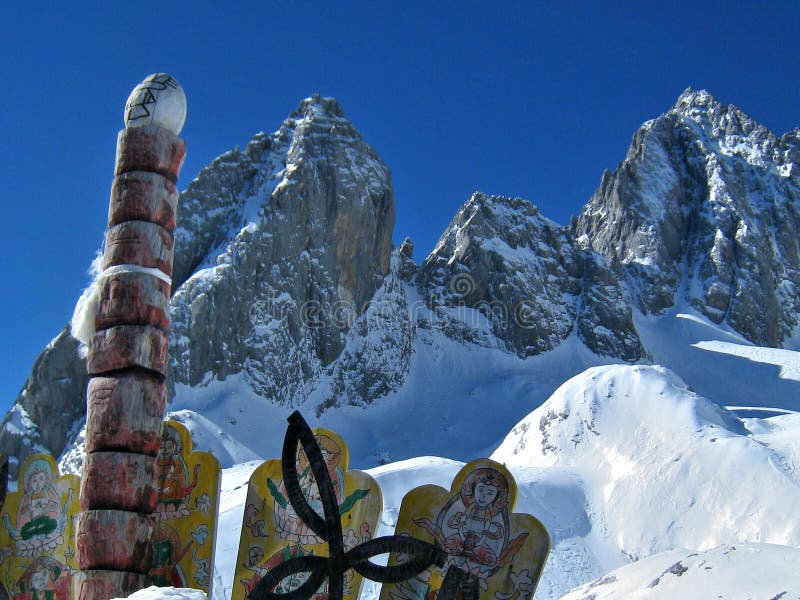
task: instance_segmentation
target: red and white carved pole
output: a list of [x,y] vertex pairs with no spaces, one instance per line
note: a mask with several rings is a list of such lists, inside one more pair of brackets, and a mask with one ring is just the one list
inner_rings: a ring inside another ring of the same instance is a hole
[[118,134],[115,175],[112,187],[102,273],[97,282],[99,297],[94,320],[95,330],[89,344],[87,366],[90,379],[87,392],[86,460],[82,475],[80,497],[82,512],[78,520],[76,544],[77,559],[81,570],[74,579],[77,600],[101,600],[126,596],[149,585],[148,573],[152,567],[151,537],[156,523],[153,514],[158,496],[158,476],[156,462],[166,404],[166,376],[168,355],[169,304],[173,257],[173,238],[178,198],[176,183],[185,155],[185,142],[179,137],[186,115],[186,97],[176,80],[164,73],[150,76],[132,91],[125,110],[126,128]]

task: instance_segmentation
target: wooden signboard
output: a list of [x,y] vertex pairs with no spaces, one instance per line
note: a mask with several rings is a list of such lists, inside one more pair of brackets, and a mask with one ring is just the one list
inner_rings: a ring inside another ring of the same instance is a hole
[[[249,484],[231,600],[245,600],[263,576],[284,561],[301,556],[329,556],[327,542],[321,538],[300,519],[290,503],[282,475],[282,461],[277,459],[265,462],[252,473]],[[333,486],[340,515],[345,551],[373,538],[382,509],[382,495],[377,482],[364,472],[348,471],[349,455],[347,447],[341,438],[329,430],[317,428],[312,430],[314,437],[321,450]],[[302,448],[298,447],[296,467],[303,495],[312,509],[322,518],[323,512],[322,501],[307,458]],[[362,576],[349,569],[344,575],[343,599],[357,600],[362,580]],[[272,591],[276,593],[290,592],[300,587],[308,578],[308,573],[298,573],[286,578]],[[328,600],[327,582],[313,596],[313,600]]]
[[79,500],[80,479],[73,475],[60,476],[54,458],[45,454],[34,454],[26,459],[19,471],[18,491],[8,493],[0,515],[2,522],[0,526],[0,593],[15,600],[70,600],[73,576],[78,567],[75,557],[75,518],[80,511]]
[[159,494],[155,511],[156,523],[153,542],[153,567],[150,573],[154,585],[201,589],[211,598],[213,579],[213,557],[218,511],[221,470],[218,460],[208,452],[193,452],[191,436],[187,429],[177,421],[169,420],[164,423],[161,445],[157,458]]
[[[488,459],[478,459],[467,464],[456,476],[449,491],[434,485],[421,486],[409,492],[403,499],[398,517],[395,535],[407,535],[436,544],[448,554],[443,568],[433,566],[416,577],[397,584],[383,584],[380,600],[434,600],[442,589],[451,586],[446,596],[459,598],[477,595],[486,600],[525,600],[533,595],[550,548],[550,539],[542,523],[530,515],[513,513],[517,492],[515,480],[504,466]],[[405,558],[392,553],[388,565],[398,564]]]

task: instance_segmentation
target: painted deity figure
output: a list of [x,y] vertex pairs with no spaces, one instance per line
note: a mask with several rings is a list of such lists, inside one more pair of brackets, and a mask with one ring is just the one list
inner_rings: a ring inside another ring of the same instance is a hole
[[[241,532],[236,572],[231,594],[232,600],[245,600],[264,578],[283,562],[299,560],[303,557],[326,557],[332,549],[324,533],[320,536],[304,522],[298,513],[299,504],[324,520],[338,513],[345,551],[372,538],[381,511],[382,497],[377,483],[366,473],[348,470],[348,447],[334,431],[318,428],[310,431],[314,438],[313,445],[297,440],[297,447],[283,459],[274,459],[262,463],[250,476]],[[309,582],[310,572],[292,574],[273,585],[274,592],[290,594]],[[345,600],[357,600],[362,576],[348,569],[342,576],[342,592]],[[327,600],[330,593],[327,577],[311,595],[312,600]],[[291,505],[290,496],[298,500],[297,506]],[[312,463],[308,456],[315,456],[319,463]],[[291,488],[284,474],[292,481]]]
[[[261,579],[268,573],[282,563],[291,559],[308,555],[299,545],[288,545],[265,561],[264,552],[260,547],[251,547],[248,554],[248,563],[241,565],[247,570],[253,572],[253,576],[241,580],[246,592],[246,598]],[[280,581],[276,587],[269,591],[279,594],[284,594],[296,591],[308,580],[309,573],[300,572],[289,576]],[[322,589],[314,594],[312,600],[326,600],[327,596],[325,584]]]
[[[268,479],[268,487],[274,499],[274,518],[278,535],[282,539],[304,546],[324,543],[323,539],[316,535],[300,518],[290,503],[283,482],[278,486]],[[344,491],[344,474],[340,466],[341,450],[334,440],[324,435],[316,435],[315,438],[320,447],[334,490],[337,502],[341,504]],[[296,459],[296,467],[302,492],[310,507],[323,518],[324,513],[321,496],[308,460],[304,452],[299,448]]]
[[69,489],[67,502],[62,503],[54,485],[54,475],[50,464],[45,459],[37,459],[29,464],[22,477],[23,493],[19,503],[16,518],[16,528],[12,525],[8,514],[4,513],[2,517],[7,530],[15,543],[20,556],[34,556],[43,552],[49,552],[64,543],[63,533],[66,525],[66,512],[73,496],[73,490]]
[[182,547],[180,537],[177,530],[161,522],[156,528],[153,541],[153,568],[149,571],[154,585],[162,587],[174,587],[183,588],[188,587],[187,579],[179,563],[191,548],[194,542],[190,542]]
[[156,508],[156,515],[160,520],[177,518],[190,514],[188,503],[190,494],[197,484],[199,465],[195,468],[191,482],[190,474],[182,453],[183,449],[181,438],[177,430],[165,424],[161,445],[157,459],[157,464],[159,471],[159,481],[160,489],[158,502]]
[[[279,538],[287,541],[289,545],[269,558],[267,562],[256,568],[252,565],[244,567],[257,574],[250,580],[241,580],[246,588],[250,585],[254,586],[261,577],[276,565],[292,556],[310,555],[314,553],[313,546],[326,543],[324,539],[320,537],[302,521],[288,499],[285,484],[282,480],[276,485],[271,479],[267,479],[267,486],[273,499],[273,516],[276,532]],[[357,489],[345,497],[345,477],[342,465],[342,449],[337,441],[328,435],[316,432],[315,439],[320,449],[332,485],[340,516],[351,512],[358,502],[369,494],[369,489]],[[324,517],[324,511],[322,498],[309,461],[304,451],[299,447],[296,457],[295,466],[301,491],[308,504],[319,516]],[[280,587],[300,587],[308,575],[302,575],[283,582]],[[313,595],[313,600],[328,600],[327,582]],[[348,572],[344,579],[344,594],[350,594],[353,581],[353,572]],[[363,522],[360,532],[365,540],[370,538],[370,525]],[[349,530],[346,540],[354,539],[353,545],[364,540],[358,538],[353,530]]]
[[435,523],[426,518],[415,520],[416,524],[431,533],[448,554],[445,570],[451,565],[477,577],[482,590],[487,590],[487,579],[517,553],[528,534],[524,533],[509,541],[509,509],[508,505],[509,483],[502,473],[490,467],[481,467],[471,471],[462,484],[458,494],[452,497],[439,511]]
[[65,565],[52,558],[45,556],[41,556],[34,560],[14,585],[14,600],[70,600],[71,573]]

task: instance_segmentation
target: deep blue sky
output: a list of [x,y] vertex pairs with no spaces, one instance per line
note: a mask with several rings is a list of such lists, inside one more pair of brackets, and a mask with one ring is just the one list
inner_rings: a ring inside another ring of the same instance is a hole
[[0,117],[0,183],[3,290],[0,307],[5,321],[0,338],[0,409],[5,410],[18,395],[36,356],[67,321],[88,278],[87,268],[102,240],[113,167],[116,132],[122,127],[122,107],[132,87],[152,71],[170,71],[183,85],[189,101],[188,119],[183,134],[189,149],[180,184],[182,190],[207,162],[260,131],[273,132],[302,99],[316,92],[338,98],[347,115],[392,170],[397,202],[396,244],[409,234],[415,242],[417,261],[424,258],[459,207],[474,190],[525,197],[556,222],[566,223],[592,194],[604,169],[612,169],[623,159],[632,135],[641,123],[666,111],[686,87],[706,88],[720,100],[735,105],[779,134],[800,125],[800,1],[786,2],[637,2],[615,3],[563,2],[236,2],[222,8],[220,2],[37,3],[15,2],[4,6],[0,51],[5,89]]

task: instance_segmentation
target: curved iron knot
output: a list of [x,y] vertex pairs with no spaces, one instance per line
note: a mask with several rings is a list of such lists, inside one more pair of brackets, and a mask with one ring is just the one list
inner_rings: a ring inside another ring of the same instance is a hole
[[[299,518],[317,535],[328,543],[329,556],[300,556],[283,562],[264,575],[249,595],[249,600],[306,600],[311,598],[327,578],[329,600],[343,600],[344,574],[350,568],[366,578],[379,583],[398,583],[414,577],[433,564],[442,567],[447,555],[441,548],[410,536],[385,536],[372,539],[345,551],[340,512],[334,489],[320,448],[310,428],[299,412],[290,414],[282,451],[281,468],[289,501]],[[321,497],[324,519],[312,509],[302,492],[296,467],[296,458],[298,441],[306,455]],[[310,573],[308,578],[298,589],[285,593],[271,592],[283,579],[298,573]],[[368,558],[387,553],[401,553],[411,558],[398,565],[382,566],[370,562]]]

